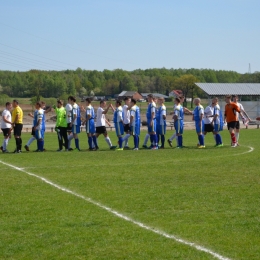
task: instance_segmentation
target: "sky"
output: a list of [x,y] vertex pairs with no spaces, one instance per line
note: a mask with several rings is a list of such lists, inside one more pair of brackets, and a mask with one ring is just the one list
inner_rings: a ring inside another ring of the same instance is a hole
[[107,70],[121,69],[131,71],[137,69],[162,68],[187,69],[192,68],[236,71],[240,73],[248,73],[250,63],[251,72],[260,71],[260,0],[90,0],[10,0],[6,1],[1,0],[0,29],[0,70],[27,71],[31,69],[48,70],[74,70],[78,68],[89,70]]

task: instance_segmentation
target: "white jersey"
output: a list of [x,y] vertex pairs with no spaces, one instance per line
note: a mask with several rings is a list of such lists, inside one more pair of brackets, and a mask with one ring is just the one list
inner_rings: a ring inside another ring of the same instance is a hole
[[105,114],[103,114],[104,109],[100,107],[97,109],[97,116],[96,123],[96,127],[104,126],[106,125],[105,118]]
[[[243,111],[244,111],[244,108],[242,104],[237,102],[238,103],[234,103],[240,108],[240,111]],[[236,115],[239,120],[240,113],[239,115],[239,112],[236,112]],[[242,112],[243,114],[244,116],[244,113]]]
[[10,123],[11,121],[11,114],[9,110],[7,109],[5,109],[2,113],[1,129],[11,128],[11,124],[7,123],[4,121],[4,117],[6,117],[6,121],[7,119]]
[[215,106],[215,115],[219,115],[216,117],[215,124],[220,125],[220,107],[217,103]]
[[67,123],[71,123],[72,119],[71,115],[72,109],[72,107],[68,102],[66,106],[65,105],[66,115],[66,119]]
[[210,105],[206,107],[204,111],[204,123],[207,124],[211,124],[213,120],[213,117],[212,117],[214,113],[214,107],[213,107]]
[[129,106],[125,105],[123,107],[123,123],[125,124],[129,124],[130,122],[130,110],[129,112],[128,107]]

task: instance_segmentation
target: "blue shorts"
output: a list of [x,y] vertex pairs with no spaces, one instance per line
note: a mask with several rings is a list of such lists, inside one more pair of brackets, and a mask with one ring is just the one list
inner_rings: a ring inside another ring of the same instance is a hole
[[174,122],[174,126],[176,131],[176,134],[183,134],[184,124],[183,126],[183,121],[179,120],[178,120]]
[[72,133],[75,134],[79,134],[80,132],[80,126],[78,125],[72,125]]
[[199,133],[204,132],[204,122],[203,119],[200,125],[200,121],[195,121],[196,132]]
[[43,129],[39,130],[36,129],[35,132],[35,137],[37,140],[42,139],[44,139],[44,135],[45,131]]
[[166,124],[162,125],[158,124],[160,125],[157,125],[156,133],[160,135],[165,135],[166,133]]
[[134,135],[140,135],[140,123],[139,125],[137,124],[133,125],[130,127],[131,134]]
[[124,135],[124,127],[122,122],[118,122],[113,125],[115,125],[116,133],[117,136],[121,136]]
[[[155,132],[156,132],[156,120],[154,119],[155,120],[149,119],[147,120],[148,132],[148,133]],[[153,125],[151,126],[150,127],[150,122],[153,121]]]
[[95,124],[93,119],[89,120],[87,120],[86,123],[86,133],[89,134],[87,133],[94,134],[95,134],[96,130],[95,132],[96,128],[95,130]]
[[221,124],[214,124],[214,132],[218,132],[223,130],[223,125]]

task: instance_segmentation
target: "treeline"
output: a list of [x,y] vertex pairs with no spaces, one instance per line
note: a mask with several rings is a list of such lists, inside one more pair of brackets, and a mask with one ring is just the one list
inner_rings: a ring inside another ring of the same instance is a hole
[[152,69],[128,71],[117,69],[112,71],[108,70],[100,71],[95,70],[94,71],[78,69],[74,70],[56,71],[46,71],[32,70],[24,72],[0,71],[0,84],[2,93],[12,97],[26,97],[41,96],[46,98],[51,97],[61,97],[69,94],[82,96],[85,95],[101,95],[112,96],[119,93],[124,90],[133,91],[137,91],[141,93],[155,92],[168,95],[173,89],[178,89],[183,90],[186,95],[201,96],[205,95],[194,85],[194,82],[223,83],[232,83],[243,82],[260,83],[260,73],[258,72],[251,74],[240,74],[234,71],[230,71],[203,69]]

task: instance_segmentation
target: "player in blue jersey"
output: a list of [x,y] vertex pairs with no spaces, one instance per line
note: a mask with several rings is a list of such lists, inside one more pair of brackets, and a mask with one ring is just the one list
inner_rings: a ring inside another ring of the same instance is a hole
[[215,97],[212,102],[212,104],[214,104],[213,118],[214,126],[213,134],[215,135],[216,145],[216,147],[221,147],[223,146],[221,134],[220,136],[219,132],[223,130],[223,121],[222,112],[218,103],[218,99],[219,98]]
[[158,144],[160,141],[161,138],[161,144],[160,148],[163,149],[164,149],[165,140],[166,128],[166,108],[164,104],[164,98],[158,98],[158,103],[159,107],[157,108],[156,117],[156,125],[157,127],[156,132],[158,140]]
[[76,98],[72,96],[69,96],[68,101],[71,105],[72,106],[71,117],[71,121],[70,125],[72,133],[68,137],[68,149],[71,150],[71,141],[74,137],[75,141],[76,150],[80,152],[79,143],[78,135],[80,132],[81,121],[80,108],[76,102]]
[[44,136],[45,128],[44,113],[43,109],[41,107],[41,103],[39,102],[37,102],[35,106],[36,110],[36,111],[34,114],[34,125],[35,137],[37,141],[37,152],[43,152],[44,150]]
[[198,136],[199,144],[198,148],[205,148],[204,139],[204,134],[203,136],[204,128],[204,119],[203,121],[204,113],[204,109],[202,105],[199,103],[201,102],[200,98],[195,98],[194,101],[195,106],[196,106],[193,112],[193,119],[195,122],[196,131]]
[[148,97],[148,102],[149,102],[146,115],[147,118],[148,132],[149,133],[152,144],[152,148],[153,150],[158,149],[158,144],[156,132],[156,105],[153,99],[153,95],[151,94],[150,94],[146,97]]
[[114,112],[114,116],[113,118],[114,124],[116,131],[116,132],[118,139],[119,148],[115,150],[123,150],[123,146],[122,148],[123,143],[123,139],[122,137],[124,133],[123,117],[122,116],[123,110],[121,105],[121,101],[119,100],[117,100],[115,104],[116,108],[115,109],[111,103],[110,106]]
[[183,138],[182,136],[184,128],[183,120],[184,116],[184,110],[180,103],[180,99],[179,98],[175,98],[175,103],[173,119],[174,119],[174,126],[176,131],[177,141],[177,148],[182,148],[183,146]]
[[132,98],[131,100],[130,117],[130,123],[131,135],[133,135],[134,141],[134,149],[132,150],[138,150],[139,148],[139,144],[140,126],[140,110],[138,106],[136,104],[136,100]]
[[[86,124],[86,132],[88,136],[88,138],[89,150],[92,151],[98,149],[97,141],[95,133],[96,133],[95,128],[95,124],[94,120],[95,118],[95,114],[93,106],[91,104],[91,100],[92,99],[88,98],[84,101],[86,101],[86,107],[85,111],[86,113],[86,117],[85,121],[83,121],[82,125]],[[94,147],[93,145],[94,143]]]

